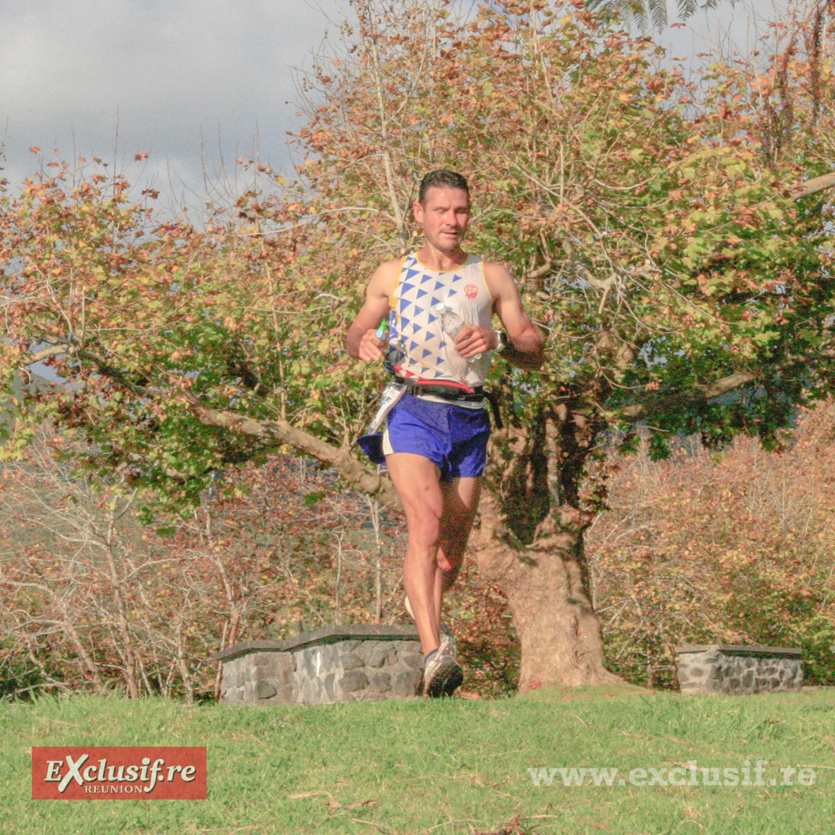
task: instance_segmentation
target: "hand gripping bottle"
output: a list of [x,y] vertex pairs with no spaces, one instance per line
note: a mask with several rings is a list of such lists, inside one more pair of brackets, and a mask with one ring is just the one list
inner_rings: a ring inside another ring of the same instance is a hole
[[[451,308],[446,301],[435,305],[434,311],[438,314],[443,332],[453,340],[461,329],[466,324],[462,317]],[[468,363],[481,358],[482,354],[478,354],[468,359]]]

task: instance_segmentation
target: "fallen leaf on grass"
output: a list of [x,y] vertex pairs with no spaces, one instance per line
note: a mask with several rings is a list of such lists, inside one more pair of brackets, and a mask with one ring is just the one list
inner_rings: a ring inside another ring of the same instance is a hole
[[317,791],[293,795],[288,795],[288,799],[307,799],[319,796],[323,796],[328,798],[328,804],[331,809],[341,808],[341,804],[333,798],[333,797],[329,792],[321,790],[323,791]]
[[352,810],[363,807],[376,805],[376,801],[371,799],[347,805],[344,805],[334,799],[333,795],[326,791],[322,790],[318,791],[292,795],[288,795],[288,799],[307,799],[319,796],[327,797],[329,809],[332,811],[343,808],[348,810]]
[[351,804],[345,807],[347,809],[352,810],[363,807],[371,807],[376,805],[376,801],[371,799]]
[[479,693],[471,691],[464,691],[459,689],[456,693],[456,697],[472,700],[477,700],[481,698],[481,696]]

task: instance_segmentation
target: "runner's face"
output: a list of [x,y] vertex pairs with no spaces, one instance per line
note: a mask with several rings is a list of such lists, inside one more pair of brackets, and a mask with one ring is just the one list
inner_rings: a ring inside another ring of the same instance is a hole
[[460,247],[470,218],[470,209],[468,193],[465,189],[442,187],[431,187],[426,193],[423,205],[419,202],[414,204],[415,220],[422,226],[426,243],[445,253],[455,253]]

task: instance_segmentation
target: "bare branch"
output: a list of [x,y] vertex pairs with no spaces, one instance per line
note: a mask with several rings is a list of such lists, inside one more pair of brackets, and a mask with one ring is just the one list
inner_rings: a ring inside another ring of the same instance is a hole
[[687,392],[672,393],[660,396],[648,402],[633,404],[624,408],[621,412],[625,417],[635,419],[645,416],[648,412],[671,407],[679,404],[683,401],[706,401],[740,389],[753,384],[757,379],[757,375],[751,372],[736,372],[708,385],[697,386]]
[[791,191],[791,196],[796,200],[815,194],[830,188],[835,187],[835,172],[813,178],[802,183]]

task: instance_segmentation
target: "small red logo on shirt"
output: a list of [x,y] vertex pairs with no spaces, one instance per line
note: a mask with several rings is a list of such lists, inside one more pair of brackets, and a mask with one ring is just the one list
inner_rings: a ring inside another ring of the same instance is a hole
[[467,298],[472,300],[476,298],[478,294],[478,286],[471,284],[465,285],[464,291]]

